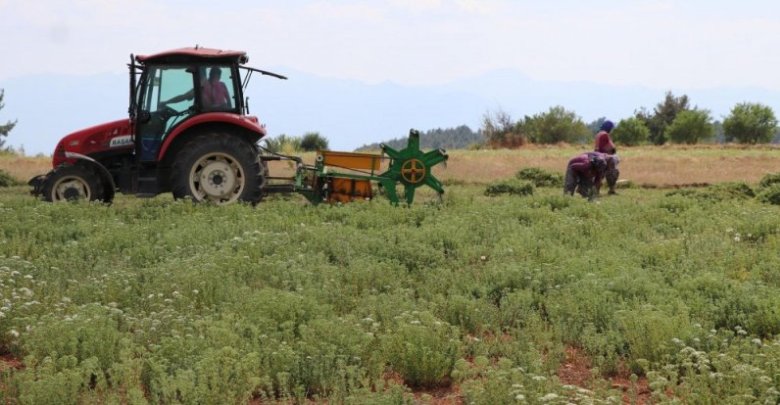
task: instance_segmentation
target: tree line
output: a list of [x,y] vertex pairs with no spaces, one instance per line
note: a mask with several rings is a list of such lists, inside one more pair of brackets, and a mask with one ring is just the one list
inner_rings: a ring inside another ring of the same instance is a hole
[[[746,102],[735,105],[723,122],[714,121],[709,111],[691,105],[687,95],[677,97],[668,91],[664,99],[651,110],[643,107],[636,111],[633,116],[619,121],[611,134],[614,142],[629,146],[644,144],[662,145],[668,142],[680,144],[693,144],[710,140],[749,144],[768,143],[778,136],[778,121],[772,109],[764,104]],[[606,118],[601,118],[586,125],[575,113],[560,106],[553,106],[548,111],[514,121],[506,112],[488,112],[483,117],[481,131],[488,146],[496,148],[513,148],[529,143],[551,144],[563,142],[570,143],[587,143]]]
[[[652,109],[641,107],[630,117],[620,120],[611,134],[614,142],[629,146],[645,144],[662,145],[668,142],[680,144],[694,144],[707,141],[732,142],[747,144],[769,143],[780,138],[777,119],[772,108],[763,104],[746,102],[736,104],[722,122],[713,120],[709,110],[692,106],[687,95],[677,97],[670,91],[665,94],[665,98]],[[484,145],[494,148],[515,148],[527,144],[588,143],[606,118],[600,118],[586,124],[576,113],[561,106],[553,106],[548,111],[514,120],[504,111],[488,112],[483,116],[480,129],[475,131],[466,125],[449,128],[437,128],[426,131],[421,138],[421,149],[463,149]],[[310,132],[300,136],[279,135],[265,141],[265,147],[272,152],[290,153],[328,149],[329,140],[317,132]],[[0,125],[0,151],[9,133],[16,125],[16,121],[9,121]],[[398,149],[406,147],[407,137],[400,137],[383,142],[389,146]],[[380,148],[380,142],[361,146],[358,150],[376,150]],[[0,88],[0,110],[3,109],[4,90]]]
[[[439,128],[428,130],[421,134],[420,139],[420,149],[463,149],[471,147],[472,145],[484,143],[484,137],[480,131],[475,131],[465,124],[460,126],[449,128]],[[408,137],[407,136],[396,138],[380,143],[374,143],[363,145],[356,150],[360,151],[374,151],[379,150],[382,143],[397,150],[407,147]]]

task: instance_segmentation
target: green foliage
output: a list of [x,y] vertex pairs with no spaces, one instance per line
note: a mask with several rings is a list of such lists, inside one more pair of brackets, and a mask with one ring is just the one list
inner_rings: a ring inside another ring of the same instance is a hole
[[517,172],[515,176],[518,179],[532,182],[535,187],[561,187],[563,184],[563,174],[556,172],[551,172],[540,168],[528,167],[529,168],[524,168]]
[[674,122],[679,113],[690,110],[688,95],[676,97],[669,91],[662,102],[657,104],[652,113],[643,108],[636,112],[635,117],[644,123],[649,130],[649,141],[656,145],[661,145],[667,142],[669,138],[666,132],[667,128]]
[[771,141],[777,130],[778,121],[771,107],[758,103],[746,103],[738,103],[733,107],[729,116],[724,120],[723,125],[726,141],[731,141],[735,140],[740,143],[756,144],[757,143],[766,143]]
[[[15,126],[17,122],[16,121],[10,122],[12,121],[8,121],[4,124],[0,124],[0,147],[1,149],[6,141],[1,137],[7,137],[10,132]],[[5,106],[3,102],[4,96],[4,89],[0,89],[0,110],[2,110]]]
[[737,198],[746,199],[755,197],[755,193],[749,185],[743,182],[727,182],[725,183],[721,183],[708,187],[715,194]]
[[[439,128],[428,130],[421,134],[420,139],[420,147],[423,149],[437,149],[442,148],[447,150],[462,149],[478,149],[484,145],[485,137],[478,131],[474,131],[467,125],[450,128]],[[408,136],[381,142],[397,150],[405,148],[408,142]],[[362,146],[356,150],[375,151],[380,149],[380,143],[374,143]]]
[[705,110],[686,110],[680,112],[672,123],[666,129],[665,134],[668,139],[675,143],[694,144],[698,143],[703,140],[712,138],[714,131],[709,112]]
[[780,183],[776,183],[766,187],[761,190],[758,195],[759,200],[765,203],[776,205],[780,205]]
[[759,187],[764,188],[769,187],[776,184],[780,184],[780,173],[775,173],[773,174],[768,174],[766,175],[761,179],[759,183]]
[[300,148],[304,151],[317,151],[328,150],[328,140],[317,132],[310,132],[303,135],[300,142]]
[[500,110],[494,113],[488,112],[484,114],[482,126],[480,132],[485,136],[486,142],[491,148],[516,148],[526,144],[528,140],[523,128],[522,122],[515,123],[509,114]]
[[589,140],[591,133],[585,123],[574,112],[566,110],[563,106],[553,106],[546,112],[528,116],[514,123],[507,113],[500,111],[494,114],[488,113],[484,116],[481,132],[485,135],[488,145],[495,148],[515,148],[523,145],[528,141],[541,144],[551,144],[563,142],[574,143],[583,143]]
[[572,199],[565,196],[555,195],[548,195],[536,200],[532,203],[533,207],[538,208],[544,207],[548,208],[553,211],[561,210],[570,207]]
[[528,365],[516,365],[511,361],[505,358],[499,358],[494,367],[489,366],[490,360],[484,357],[477,357],[472,365],[464,361],[460,361],[455,372],[459,375],[467,375],[471,378],[465,380],[461,386],[466,403],[487,404],[548,403],[588,403],[593,397],[593,392],[586,389],[572,386],[562,386],[555,383],[554,379],[543,374],[538,374],[528,369]]
[[518,124],[531,142],[542,144],[553,144],[561,142],[576,143],[583,143],[590,139],[591,134],[586,125],[574,112],[566,110],[563,106],[555,106],[550,108],[547,112],[537,114],[531,117],[526,117],[522,122]]
[[0,188],[16,186],[23,185],[23,183],[12,176],[4,170],[0,169]]
[[402,313],[396,321],[396,329],[392,335],[386,335],[382,343],[383,352],[389,362],[391,368],[400,374],[405,383],[413,387],[434,387],[442,384],[445,378],[449,377],[458,355],[458,330],[426,313]]
[[640,145],[648,141],[650,137],[650,132],[644,121],[636,117],[633,117],[621,120],[611,133],[611,137],[614,143],[629,146],[633,146]]
[[616,314],[618,326],[627,344],[633,373],[644,373],[648,371],[643,369],[641,359],[651,363],[663,360],[674,348],[672,343],[674,339],[686,339],[685,333],[689,331],[690,327],[687,316],[681,315],[672,316],[651,308],[642,308],[635,310],[630,310]]
[[752,188],[744,182],[729,182],[714,185],[699,189],[683,189],[677,190],[667,193],[667,196],[682,196],[695,198],[703,201],[707,201],[711,202],[738,199],[753,199],[756,195]]
[[[668,194],[663,190],[629,189],[596,205],[561,195],[560,189],[539,187],[526,198],[501,195],[486,199],[483,185],[455,184],[440,205],[421,205],[400,209],[381,201],[339,206],[310,206],[297,199],[269,198],[259,205],[206,206],[162,197],[142,200],[120,195],[113,204],[47,204],[31,198],[22,188],[2,189],[0,203],[0,354],[23,363],[23,368],[0,370],[0,399],[10,403],[405,403],[426,402],[424,388],[458,385],[454,400],[466,403],[618,403],[628,394],[612,387],[608,378],[628,365],[634,374],[648,378],[653,403],[681,397],[692,403],[734,402],[777,403],[777,366],[780,362],[780,288],[777,209],[759,201],[763,192],[778,189],[770,182],[756,191],[744,183],[727,183]],[[572,349],[591,361],[586,389],[569,385],[559,376]]]
[[302,140],[301,137],[289,136],[284,133],[273,138],[266,138],[265,141],[266,149],[273,153],[294,154],[303,150],[301,144]]
[[532,182],[516,179],[509,179],[489,184],[485,190],[485,195],[490,196],[497,196],[502,194],[517,195],[521,196],[532,195],[534,191],[534,186]]

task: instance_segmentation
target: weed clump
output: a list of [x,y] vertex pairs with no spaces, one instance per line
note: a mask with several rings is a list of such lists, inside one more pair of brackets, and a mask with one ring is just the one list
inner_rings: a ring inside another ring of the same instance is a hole
[[780,183],[776,183],[763,189],[757,196],[758,200],[764,203],[776,205],[780,205]]
[[704,190],[714,197],[719,197],[720,200],[733,199],[747,199],[755,197],[755,193],[750,186],[743,182],[729,182],[725,183],[720,183],[709,187]]
[[667,197],[678,196],[686,197],[696,199],[703,202],[707,201],[712,202],[731,200],[742,200],[754,198],[756,195],[752,188],[744,182],[729,182],[717,184],[701,189],[694,189],[686,188],[673,191],[666,194]]
[[383,351],[394,371],[400,374],[406,384],[413,387],[434,387],[449,379],[458,355],[457,337],[459,333],[457,329],[447,323],[438,320],[428,313],[419,313],[419,319],[413,314],[405,313],[397,318],[398,324],[395,333],[385,335],[382,343]]
[[23,183],[18,180],[5,171],[1,169],[0,170],[0,187],[9,187],[22,185]]
[[551,211],[561,210],[570,206],[573,198],[566,196],[551,195],[542,198],[532,203],[532,207],[536,208],[549,207]]
[[518,180],[519,179],[509,179],[488,185],[485,191],[485,195],[490,196],[496,196],[502,194],[506,194],[524,196],[534,194],[534,186],[531,182]]
[[764,188],[765,188],[778,184],[780,184],[780,173],[773,173],[775,174],[770,174],[766,175],[761,179],[759,183],[759,187]]
[[515,176],[517,179],[529,181],[537,187],[559,187],[563,185],[563,175],[560,173],[550,172],[540,168],[530,167],[528,168],[524,168],[517,172]]

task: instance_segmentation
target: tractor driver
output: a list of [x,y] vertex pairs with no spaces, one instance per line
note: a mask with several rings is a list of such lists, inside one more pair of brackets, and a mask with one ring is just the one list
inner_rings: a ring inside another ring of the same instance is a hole
[[[221,80],[221,68],[213,66],[210,70],[208,79],[201,82],[201,96],[203,109],[214,110],[230,108],[230,95],[226,85]],[[161,103],[163,105],[176,103],[194,98],[194,90],[190,90]]]
[[221,80],[221,69],[217,67],[212,67],[209,72],[209,78],[202,86],[202,99],[204,107],[210,109],[221,109],[230,108],[230,96],[227,87]]

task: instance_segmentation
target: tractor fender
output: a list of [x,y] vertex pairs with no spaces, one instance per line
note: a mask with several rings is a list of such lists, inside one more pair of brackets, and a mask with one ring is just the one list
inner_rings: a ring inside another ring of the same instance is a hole
[[103,185],[104,193],[103,201],[112,201],[115,194],[116,186],[112,176],[106,167],[93,158],[79,153],[66,151],[65,154],[66,158],[71,159],[75,159],[79,164],[83,164],[94,169],[98,175]]
[[246,130],[258,138],[249,141],[253,144],[266,135],[266,130],[264,126],[260,125],[257,117],[251,116],[243,116],[235,114],[222,112],[214,112],[201,114],[187,120],[177,127],[164,139],[159,152],[159,160],[162,160],[175,140],[192,128],[203,125],[222,124],[240,128]]

